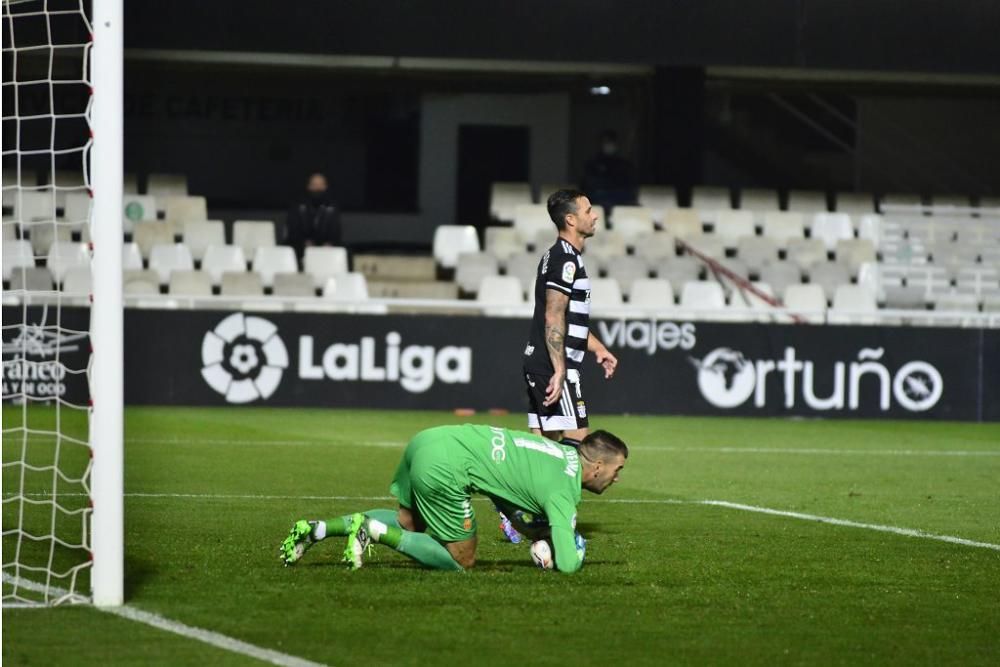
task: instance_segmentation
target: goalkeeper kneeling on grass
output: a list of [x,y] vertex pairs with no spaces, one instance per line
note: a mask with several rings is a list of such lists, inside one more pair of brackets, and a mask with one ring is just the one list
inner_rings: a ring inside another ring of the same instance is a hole
[[441,426],[420,432],[408,443],[389,489],[399,499],[399,510],[375,509],[326,520],[298,520],[279,549],[284,564],[295,564],[312,545],[331,536],[347,536],[344,559],[352,569],[360,568],[370,544],[383,544],[433,569],[461,571],[474,566],[477,542],[476,519],[471,500],[472,493],[483,494],[516,517],[519,512],[538,517],[543,514],[548,522],[542,526],[538,520],[520,523],[525,533],[534,538],[548,537],[553,544],[556,570],[573,573],[582,567],[582,550],[575,534],[576,510],[583,489],[599,495],[617,481],[629,453],[624,441],[601,429],[590,434],[576,447],[553,442],[539,435],[483,425]]

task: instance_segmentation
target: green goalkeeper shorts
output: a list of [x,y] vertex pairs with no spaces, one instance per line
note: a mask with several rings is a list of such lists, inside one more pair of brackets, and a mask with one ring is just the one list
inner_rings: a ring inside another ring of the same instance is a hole
[[447,437],[433,428],[417,434],[407,446],[390,486],[390,492],[397,497],[401,506],[416,511],[427,525],[427,533],[442,542],[452,542],[466,540],[476,535],[476,520],[467,483],[461,480],[463,474],[451,460],[449,453],[450,443]]

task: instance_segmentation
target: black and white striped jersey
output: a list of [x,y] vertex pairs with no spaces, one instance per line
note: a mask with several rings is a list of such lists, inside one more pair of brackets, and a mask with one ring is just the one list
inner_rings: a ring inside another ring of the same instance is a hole
[[570,296],[565,320],[567,327],[565,338],[566,369],[577,369],[581,365],[587,346],[590,305],[590,283],[581,253],[565,240],[559,238],[554,245],[546,251],[538,265],[534,294],[535,302],[534,313],[528,342],[525,352],[524,369],[529,372],[552,375],[553,370],[548,350],[545,344],[545,315],[546,295],[549,290],[555,290]]

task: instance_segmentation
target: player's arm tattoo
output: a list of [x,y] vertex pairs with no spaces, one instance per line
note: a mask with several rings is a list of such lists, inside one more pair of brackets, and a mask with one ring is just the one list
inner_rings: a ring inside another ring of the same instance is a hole
[[566,333],[566,311],[569,300],[569,296],[556,290],[546,290],[545,327],[545,342],[556,370],[560,370],[564,364],[564,341]]

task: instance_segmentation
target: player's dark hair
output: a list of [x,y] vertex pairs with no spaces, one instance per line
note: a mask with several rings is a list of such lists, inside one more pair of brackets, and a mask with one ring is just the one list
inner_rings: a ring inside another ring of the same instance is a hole
[[559,231],[564,230],[566,225],[565,220],[565,216],[569,214],[575,214],[577,211],[577,205],[576,200],[587,195],[581,191],[573,189],[560,189],[550,195],[547,201],[547,208],[549,215]]
[[579,451],[589,460],[596,460],[620,454],[626,459],[628,458],[628,448],[624,441],[609,432],[602,430],[597,430],[587,435],[579,445]]

